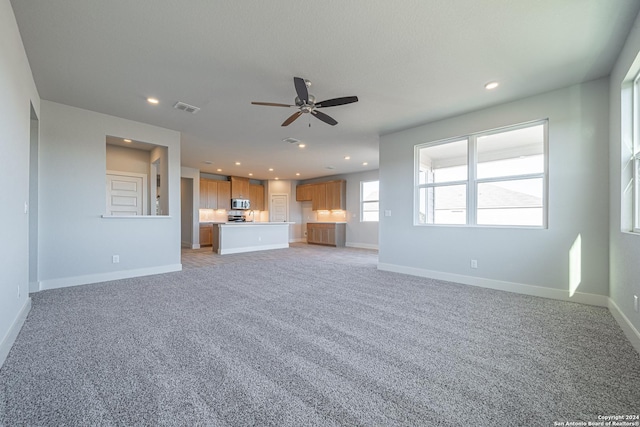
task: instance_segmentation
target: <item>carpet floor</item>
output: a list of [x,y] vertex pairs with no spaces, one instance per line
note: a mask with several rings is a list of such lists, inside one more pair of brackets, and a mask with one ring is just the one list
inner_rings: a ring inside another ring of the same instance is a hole
[[597,421],[599,415],[631,415],[640,413],[640,359],[607,309],[515,294],[380,271],[372,263],[339,261],[320,257],[296,258],[284,256],[281,260],[266,259],[193,268],[179,272],[34,293],[32,309],[0,373],[0,424],[7,426],[133,426],[218,426],[554,426],[554,422]]

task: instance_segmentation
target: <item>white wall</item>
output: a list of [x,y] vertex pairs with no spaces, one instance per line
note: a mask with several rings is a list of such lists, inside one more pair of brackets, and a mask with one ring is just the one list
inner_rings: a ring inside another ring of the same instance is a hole
[[[180,269],[180,136],[178,132],[42,100],[41,108],[40,157],[46,159],[40,167],[40,290],[176,270]],[[168,176],[169,216],[127,219],[101,217],[105,213],[106,135],[116,135],[168,147]],[[112,263],[112,255],[119,255],[121,261],[117,264]]]
[[[345,180],[346,182],[346,243],[347,246],[373,249],[378,249],[379,224],[376,222],[360,222],[360,183],[363,181],[374,181],[379,179],[379,170],[372,170],[362,172],[347,174],[341,174],[304,181],[304,183],[310,183],[334,180]],[[311,210],[311,202],[303,202],[303,218],[307,221],[324,220]],[[327,219],[331,221],[334,219]]]
[[637,18],[610,76],[610,135],[609,158],[610,182],[609,200],[610,204],[610,274],[609,279],[611,299],[625,318],[623,321],[634,326],[636,339],[640,339],[640,314],[633,310],[633,295],[640,297],[640,235],[628,232],[631,227],[631,194],[628,190],[628,184],[631,178],[630,156],[632,143],[630,132],[622,129],[622,104],[621,87],[628,74],[631,79],[640,69],[640,65],[636,59],[640,52],[640,18]]
[[[607,168],[608,148],[608,79],[605,78],[421,126],[381,137],[380,156],[381,210],[392,210],[392,217],[380,217],[380,267],[415,274],[448,279],[465,283],[568,299],[569,279],[569,251],[579,234],[582,240],[581,257],[581,281],[573,300],[605,305],[608,293],[608,177]],[[412,213],[414,184],[414,145],[422,143],[545,118],[549,118],[549,210],[548,229],[494,228],[443,226],[414,226]],[[478,269],[470,269],[470,259],[478,259]]]
[[0,105],[0,189],[0,233],[2,244],[0,244],[0,366],[1,366],[18,332],[30,306],[29,290],[29,215],[24,213],[25,203],[29,201],[29,194],[31,102],[37,115],[40,116],[40,101],[21,39],[13,11],[9,0],[0,0],[0,91],[2,98]]
[[[182,207],[183,213],[181,216],[181,223],[191,225],[191,239],[188,243],[183,240],[183,246],[187,246],[192,249],[196,249],[200,248],[199,235],[199,208],[200,178],[200,170],[183,166],[181,169],[181,178],[187,179],[191,181],[191,185],[189,186],[192,192],[190,196],[185,199],[187,202],[191,200],[192,205],[190,209],[187,207]],[[184,218],[184,211],[191,211],[191,219],[189,220]]]

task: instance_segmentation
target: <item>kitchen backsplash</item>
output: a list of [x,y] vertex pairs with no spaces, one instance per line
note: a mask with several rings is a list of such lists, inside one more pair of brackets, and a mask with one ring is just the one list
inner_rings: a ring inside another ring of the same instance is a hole
[[338,211],[315,211],[316,215],[316,221],[325,222],[342,222],[346,221],[346,216],[347,212],[342,210]]
[[[229,212],[225,210],[203,209],[199,209],[199,222],[227,222],[228,218]],[[245,215],[249,221],[262,222],[269,222],[269,212],[267,211],[246,211]],[[253,214],[249,213],[253,212]]]

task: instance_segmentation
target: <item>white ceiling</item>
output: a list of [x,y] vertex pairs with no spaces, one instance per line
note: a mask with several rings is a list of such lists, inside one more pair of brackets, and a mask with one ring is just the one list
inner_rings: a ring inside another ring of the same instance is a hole
[[[225,175],[247,176],[250,171],[255,179],[301,179],[377,168],[379,135],[488,106],[608,75],[640,7],[638,0],[404,0],[400,1],[344,0],[307,1],[301,0],[182,0],[11,0],[40,96],[44,99],[181,131],[182,135],[181,164],[214,173],[220,167]],[[321,110],[340,122],[335,128],[305,114],[287,128],[279,125],[296,110],[250,105],[251,100],[292,104],[295,97],[293,76],[312,80],[311,92],[319,100],[356,94],[360,102]],[[194,115],[171,108],[178,100],[202,108]],[[281,140],[291,136],[308,144],[303,150]],[[483,86],[494,79],[501,85],[489,92]],[[161,100],[155,107],[145,101],[151,95]]]

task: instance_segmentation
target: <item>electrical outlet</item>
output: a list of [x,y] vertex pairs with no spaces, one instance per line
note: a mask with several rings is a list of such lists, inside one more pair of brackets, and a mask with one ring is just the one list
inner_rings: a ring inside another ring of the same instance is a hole
[[476,269],[478,268],[478,264],[477,260],[473,259],[472,259],[470,263],[471,267],[471,268]]
[[638,296],[636,295],[634,295],[634,310],[637,312],[639,312],[639,305]]
[[115,263],[119,263],[119,255],[113,255],[112,258],[112,263],[117,264]]

